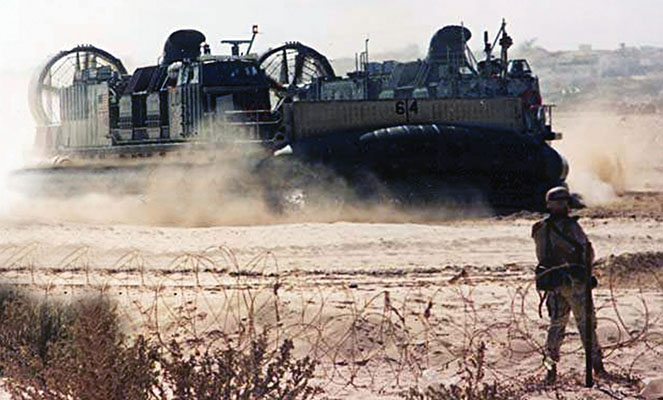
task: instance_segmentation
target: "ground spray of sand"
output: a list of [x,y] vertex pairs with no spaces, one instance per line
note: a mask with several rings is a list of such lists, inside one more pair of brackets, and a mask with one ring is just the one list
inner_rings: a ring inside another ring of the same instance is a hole
[[601,112],[588,112],[584,113],[566,113],[557,115],[554,121],[556,130],[562,132],[564,139],[553,144],[567,159],[570,165],[570,173],[567,181],[572,190],[581,194],[588,205],[593,206],[606,204],[614,200],[616,196],[626,191],[641,190],[662,190],[660,177],[655,176],[656,164],[662,164],[661,144],[663,144],[663,120],[655,115],[636,115],[620,116],[613,113]]
[[[314,222],[346,221],[361,222],[421,222],[460,217],[490,215],[490,210],[483,204],[479,203],[467,210],[460,211],[451,207],[439,207],[433,210],[405,211],[391,203],[371,204],[349,201],[339,203],[331,200],[325,204],[306,204],[304,209],[294,209],[285,213],[275,212],[269,203],[263,184],[245,163],[229,160],[219,161],[206,166],[186,167],[175,165],[168,159],[160,160],[150,159],[151,167],[133,173],[124,171],[121,176],[111,176],[113,172],[91,173],[88,178],[90,185],[72,179],[71,184],[83,186],[85,190],[64,196],[35,196],[6,189],[7,165],[0,177],[0,184],[6,183],[0,209],[5,217],[31,220],[178,226],[250,225],[309,221]],[[573,191],[581,194],[589,206],[611,203],[622,191],[640,189],[652,186],[653,178],[642,176],[640,167],[657,161],[656,150],[661,134],[651,135],[652,130],[657,132],[659,120],[654,117],[629,116],[625,117],[602,113],[589,113],[577,114],[566,113],[556,115],[555,128],[565,136],[553,145],[566,157],[570,165],[569,185]],[[351,198],[348,188],[339,180],[334,180],[323,188],[329,193],[319,193],[318,198]],[[65,176],[62,182],[63,190],[70,184]]]

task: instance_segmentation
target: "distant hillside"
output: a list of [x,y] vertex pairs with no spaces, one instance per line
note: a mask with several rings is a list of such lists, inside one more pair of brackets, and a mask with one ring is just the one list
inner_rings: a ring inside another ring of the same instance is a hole
[[517,47],[513,53],[513,57],[526,58],[539,78],[546,102],[555,103],[565,108],[579,107],[612,108],[625,112],[652,112],[663,108],[663,48],[649,47],[630,47],[623,44],[616,50],[595,50],[589,45],[580,45],[576,51],[549,51],[536,45],[533,39]]

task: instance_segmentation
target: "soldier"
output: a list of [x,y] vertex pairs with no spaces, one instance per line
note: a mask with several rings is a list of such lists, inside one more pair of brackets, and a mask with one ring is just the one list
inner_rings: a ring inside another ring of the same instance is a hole
[[[594,255],[591,243],[577,221],[577,217],[568,216],[571,199],[569,191],[564,187],[556,187],[549,190],[546,195],[546,202],[550,213],[548,217],[534,224],[532,234],[536,247],[536,253],[539,264],[537,268],[537,289],[546,291],[544,297],[550,320],[546,345],[546,359],[543,363],[547,366],[546,384],[553,384],[556,380],[556,364],[560,358],[560,350],[569,316],[572,310],[584,347],[586,345],[585,284],[587,263],[593,262]],[[596,316],[593,308],[590,317],[592,321],[592,365],[595,372],[600,375],[605,375],[602,359],[602,353],[596,337]],[[596,285],[596,280],[592,276],[592,284]]]

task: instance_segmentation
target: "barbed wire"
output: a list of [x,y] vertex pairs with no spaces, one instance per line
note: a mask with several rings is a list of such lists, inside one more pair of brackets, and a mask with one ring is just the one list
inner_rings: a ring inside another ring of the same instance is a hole
[[[261,333],[266,331],[275,348],[285,338],[293,340],[297,352],[319,361],[318,378],[344,388],[370,388],[381,392],[425,383],[427,374],[450,375],[481,342],[489,349],[485,370],[493,379],[525,386],[524,377],[543,373],[544,344],[546,320],[539,317],[539,300],[529,267],[524,266],[518,274],[494,275],[486,286],[469,267],[459,270],[433,269],[425,280],[403,274],[366,275],[365,280],[351,283],[323,271],[281,270],[275,253],[264,251],[242,264],[232,249],[222,246],[211,247],[198,252],[173,253],[168,261],[134,249],[124,252],[106,266],[95,265],[95,256],[88,246],[75,247],[53,263],[47,263],[42,246],[37,242],[24,245],[8,244],[0,247],[0,278],[6,283],[26,287],[47,297],[75,298],[96,293],[114,298],[129,333],[149,335],[167,346],[173,338],[184,339],[189,345],[210,347],[231,343],[236,347],[247,345]],[[599,328],[609,333],[601,337],[606,360],[630,375],[637,372],[637,365],[644,357],[663,357],[662,311],[659,299],[663,284],[656,266],[648,265],[633,276],[625,276],[616,262],[599,270],[606,284],[595,292]],[[571,332],[562,357],[579,357],[583,350],[578,335]]]

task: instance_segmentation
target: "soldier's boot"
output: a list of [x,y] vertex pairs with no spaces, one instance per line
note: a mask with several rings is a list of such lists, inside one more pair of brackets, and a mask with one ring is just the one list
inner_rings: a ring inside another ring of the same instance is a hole
[[557,376],[556,363],[551,363],[547,368],[546,378],[545,376],[544,384],[548,386],[553,385],[556,383]]
[[608,380],[614,380],[619,378],[613,374],[612,374],[606,370],[603,363],[602,358],[598,357],[599,358],[593,359],[593,369],[596,376],[597,377],[601,379]]
[[606,374],[607,374],[603,363],[602,358],[594,358],[592,361],[593,370],[597,375]]

